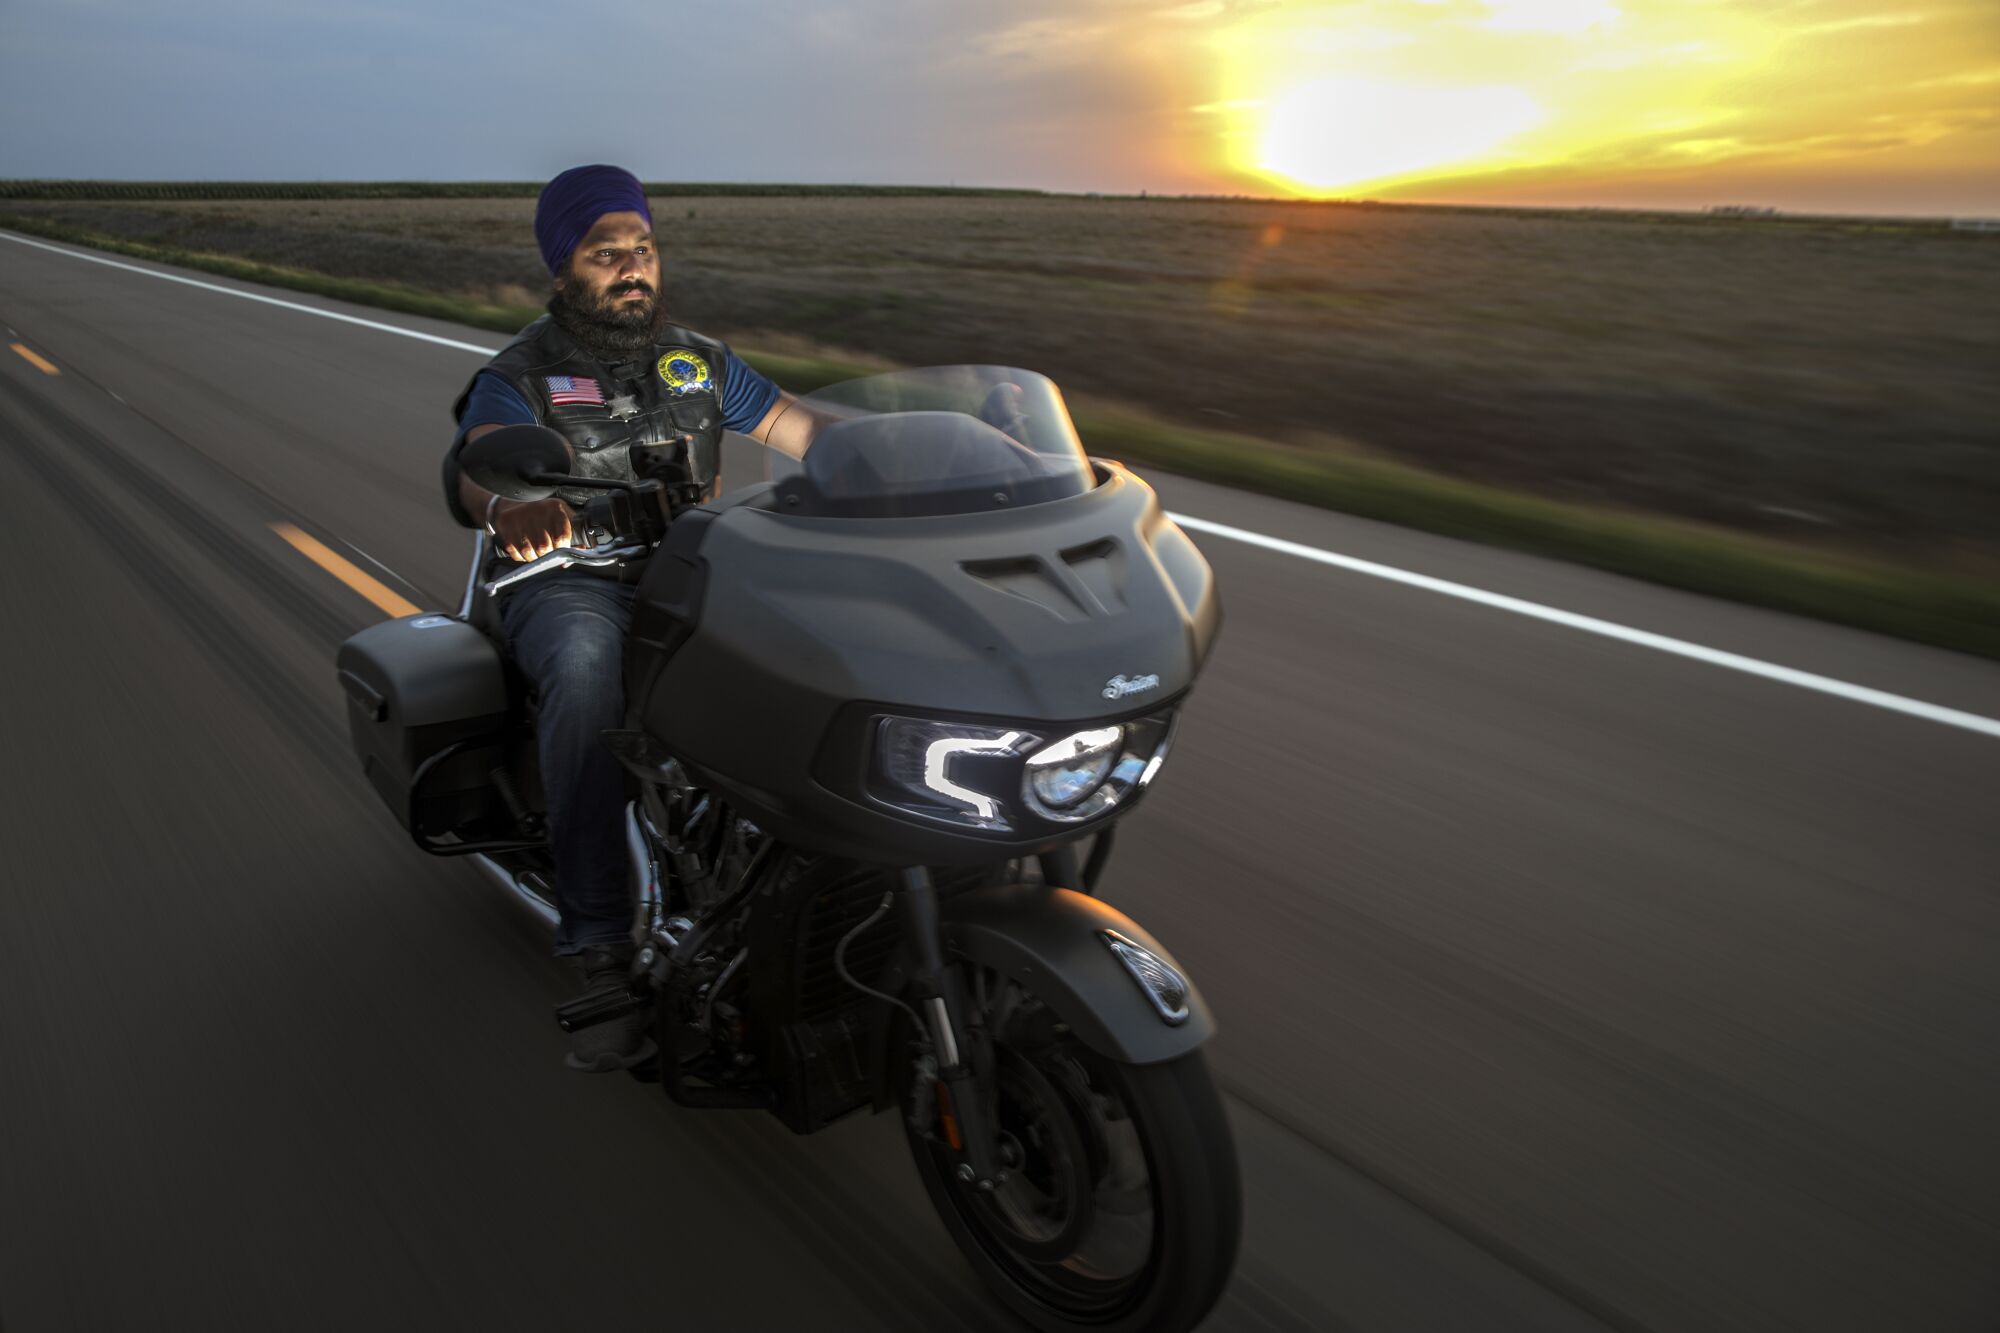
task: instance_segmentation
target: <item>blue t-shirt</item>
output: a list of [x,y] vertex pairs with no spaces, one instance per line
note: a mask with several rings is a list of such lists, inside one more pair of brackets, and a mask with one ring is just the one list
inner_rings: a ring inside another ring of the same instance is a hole
[[[724,347],[724,388],[720,405],[723,428],[740,433],[754,429],[781,394],[778,386]],[[483,371],[476,376],[458,429],[461,436],[473,426],[488,424],[503,425],[532,424],[539,420],[533,407],[507,379],[497,372]]]

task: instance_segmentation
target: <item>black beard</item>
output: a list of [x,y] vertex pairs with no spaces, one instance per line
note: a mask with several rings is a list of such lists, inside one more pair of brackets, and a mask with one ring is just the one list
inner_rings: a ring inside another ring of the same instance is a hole
[[555,323],[596,359],[607,364],[630,359],[653,348],[668,320],[666,307],[656,291],[636,308],[618,301],[619,292],[635,284],[620,284],[594,298],[574,277],[553,291],[547,307]]

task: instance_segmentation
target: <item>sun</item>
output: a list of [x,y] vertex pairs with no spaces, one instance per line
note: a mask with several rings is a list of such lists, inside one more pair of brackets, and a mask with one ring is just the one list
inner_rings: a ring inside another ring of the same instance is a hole
[[1255,161],[1244,165],[1299,192],[1319,193],[1391,184],[1404,179],[1489,161],[1502,144],[1544,123],[1544,110],[1523,89],[1507,86],[1426,86],[1341,77],[1301,83],[1267,100],[1261,133],[1255,139]]

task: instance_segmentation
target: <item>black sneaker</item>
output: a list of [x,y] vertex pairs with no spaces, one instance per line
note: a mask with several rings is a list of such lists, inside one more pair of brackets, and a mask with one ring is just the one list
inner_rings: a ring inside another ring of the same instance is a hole
[[[652,1016],[650,1003],[623,1015],[579,1029],[569,1035],[570,1049],[566,1059],[567,1067],[586,1072],[611,1072],[631,1068],[653,1057],[657,1048],[649,1033]],[[633,949],[626,947],[586,947],[578,957],[584,985],[580,998],[628,988]]]

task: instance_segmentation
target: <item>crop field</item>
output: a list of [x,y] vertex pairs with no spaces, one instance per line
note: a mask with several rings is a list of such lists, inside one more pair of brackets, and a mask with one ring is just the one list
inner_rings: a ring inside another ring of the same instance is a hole
[[[902,363],[992,361],[1042,369],[1078,395],[1133,406],[1165,422],[1352,457],[1377,458],[1538,495],[1662,514],[1978,575],[2000,567],[2000,238],[1917,225],[993,194],[820,194],[661,195],[653,201],[672,304],[684,322],[751,347],[844,353]],[[532,197],[3,200],[0,211],[138,241],[429,291],[533,314],[547,283],[531,239]]]

